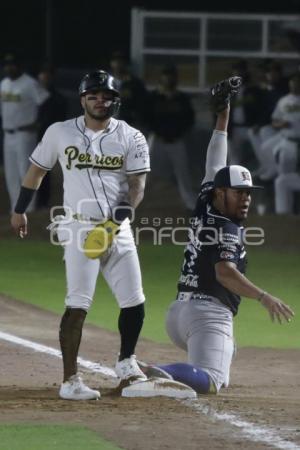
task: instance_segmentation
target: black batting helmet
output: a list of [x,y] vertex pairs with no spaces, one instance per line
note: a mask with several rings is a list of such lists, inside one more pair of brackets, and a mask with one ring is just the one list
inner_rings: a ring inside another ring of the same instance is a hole
[[110,115],[114,115],[118,112],[120,105],[120,93],[118,87],[117,81],[112,75],[105,71],[101,70],[98,70],[93,72],[87,73],[82,79],[79,86],[79,95],[82,96],[89,92],[93,90],[103,90],[108,91],[113,93],[114,99],[110,107]]

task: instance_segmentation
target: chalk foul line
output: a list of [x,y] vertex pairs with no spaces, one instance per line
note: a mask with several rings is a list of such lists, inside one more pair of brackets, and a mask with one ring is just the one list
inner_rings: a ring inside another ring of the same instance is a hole
[[[269,427],[249,422],[242,419],[237,414],[223,412],[219,412],[210,405],[203,404],[199,399],[195,400],[188,399],[186,400],[180,400],[184,405],[190,407],[196,411],[206,415],[214,420],[225,422],[238,429],[242,435],[243,435],[248,439],[254,442],[262,442],[272,446],[281,450],[300,450],[300,446],[280,436],[277,428]],[[293,431],[289,427],[289,432]]]
[[[43,345],[37,343],[26,339],[20,338],[11,334],[2,332],[0,330],[0,339],[4,340],[8,342],[23,346],[24,347],[29,348],[37,352],[43,353],[60,358],[62,358],[61,353],[59,350]],[[115,378],[117,378],[115,371],[109,367],[103,366],[99,363],[89,361],[82,358],[78,356],[77,362],[83,367],[97,373]]]

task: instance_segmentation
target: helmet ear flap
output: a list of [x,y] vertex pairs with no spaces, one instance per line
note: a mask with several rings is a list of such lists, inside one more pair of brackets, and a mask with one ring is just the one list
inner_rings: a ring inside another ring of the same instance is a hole
[[112,116],[116,116],[118,115],[121,104],[121,100],[120,97],[115,96],[112,102],[110,108],[111,108],[111,112],[110,110]]

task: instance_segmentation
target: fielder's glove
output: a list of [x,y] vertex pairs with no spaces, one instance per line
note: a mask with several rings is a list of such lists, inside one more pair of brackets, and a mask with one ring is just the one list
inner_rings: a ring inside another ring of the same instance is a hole
[[217,114],[223,111],[229,106],[231,98],[237,93],[239,89],[242,84],[242,77],[234,76],[227,79],[223,80],[219,82],[211,88],[211,102],[213,111]]
[[83,246],[85,255],[91,259],[95,259],[101,257],[111,246],[116,236],[119,232],[121,223],[128,217],[131,221],[133,217],[133,209],[128,202],[122,201],[113,211],[113,219],[114,220],[110,219],[105,222],[98,225],[88,233]]
[[111,246],[115,237],[119,232],[119,224],[117,224],[111,220],[107,220],[107,221],[103,223],[98,225],[89,232],[88,233],[83,246],[84,252],[87,258],[92,259],[96,259],[102,256]]

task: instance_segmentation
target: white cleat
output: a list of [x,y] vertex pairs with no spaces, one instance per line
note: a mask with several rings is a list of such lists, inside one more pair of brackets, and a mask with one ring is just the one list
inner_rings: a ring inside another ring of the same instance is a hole
[[116,362],[115,371],[118,377],[122,380],[132,379],[132,382],[136,382],[143,381],[147,380],[147,377],[142,371],[139,367],[135,355],[131,355],[131,357]]
[[66,382],[62,383],[60,388],[59,393],[60,398],[70,400],[96,400],[100,398],[100,393],[98,390],[94,390],[85,385],[79,375],[75,374],[69,378]]
[[197,398],[197,393],[190,387],[182,383],[164,378],[153,377],[145,381],[140,381],[123,388],[122,391],[122,397],[155,397],[159,396],[175,398],[182,399],[193,399]]

